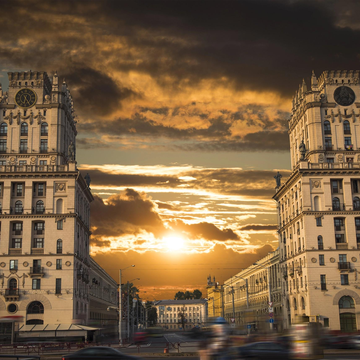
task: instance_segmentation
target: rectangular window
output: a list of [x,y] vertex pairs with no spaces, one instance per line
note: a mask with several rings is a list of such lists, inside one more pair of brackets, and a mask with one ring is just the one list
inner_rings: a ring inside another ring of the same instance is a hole
[[40,289],[41,285],[41,279],[32,279],[32,288],[33,290],[37,290]]
[[7,145],[7,140],[5,139],[0,139],[0,153],[6,153]]
[[22,222],[15,222],[17,223],[13,223],[13,231],[15,234],[16,235],[21,235],[22,233]]
[[342,263],[346,263],[347,261],[347,255],[345,254],[339,254],[339,262]]
[[336,245],[337,244],[346,243],[345,236],[344,234],[335,234]]
[[46,139],[41,139],[40,148],[40,152],[43,153],[47,153],[48,149],[48,140]]
[[27,165],[27,161],[25,160],[20,160],[19,162],[19,166],[23,166]]
[[22,239],[20,238],[13,238],[12,241],[12,248],[14,248],[21,249],[22,247]]
[[358,180],[353,180],[355,179],[351,180],[352,188],[353,193],[359,193],[359,185]]
[[334,163],[334,158],[328,158],[326,159],[327,163],[332,164]]
[[325,137],[325,149],[328,150],[332,150],[332,138],[330,137]]
[[18,270],[18,260],[10,260],[10,270]]
[[42,238],[34,238],[34,248],[44,248],[44,239]]
[[338,231],[344,230],[344,219],[342,218],[334,218],[334,222],[335,230]]
[[332,193],[342,193],[342,180],[331,180],[331,185]]
[[321,290],[326,290],[326,275],[320,275]]
[[0,166],[6,166],[6,160],[0,160]]
[[322,218],[321,217],[317,217],[316,220],[316,226],[322,226]]
[[320,266],[324,266],[325,264],[324,255],[320,254],[322,255],[319,255],[319,264]]
[[339,275],[341,276],[341,285],[349,285],[349,283],[348,274],[343,274]]
[[35,183],[34,182],[33,187],[34,196],[45,196],[46,194],[46,183]]
[[20,142],[20,153],[27,153],[27,139],[21,139]]
[[47,164],[47,160],[40,160],[39,165],[42,166],[46,166]]
[[56,259],[56,268],[57,270],[61,270],[62,268],[62,259]]
[[351,137],[344,137],[344,139],[345,149],[350,150],[352,150],[352,146]]
[[14,183],[13,186],[13,195],[16,196],[23,196],[23,187],[24,189],[23,183]]
[[59,220],[57,223],[57,230],[63,230],[63,220]]
[[329,318],[324,318],[324,327],[329,327]]

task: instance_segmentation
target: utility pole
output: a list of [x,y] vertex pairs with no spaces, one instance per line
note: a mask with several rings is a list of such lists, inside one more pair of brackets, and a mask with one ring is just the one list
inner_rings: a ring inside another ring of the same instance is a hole
[[129,287],[129,280],[127,283],[127,325],[127,336],[129,342],[130,336],[130,304]]
[[122,338],[122,288],[121,284],[122,278],[122,271],[120,268],[119,273],[119,325],[118,323],[119,329],[118,328],[119,338],[119,345],[121,346],[123,345]]
[[233,317],[236,324],[235,318],[236,320],[235,314],[235,310],[234,295],[234,288],[235,287],[231,286],[231,290],[230,292],[232,295],[232,301],[233,313]]

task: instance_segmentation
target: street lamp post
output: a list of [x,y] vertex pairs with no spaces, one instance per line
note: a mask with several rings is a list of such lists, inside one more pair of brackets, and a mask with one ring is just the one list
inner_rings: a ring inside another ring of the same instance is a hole
[[123,345],[122,338],[122,288],[121,284],[122,278],[122,271],[123,271],[131,267],[135,267],[135,265],[131,265],[123,269],[119,269],[119,330],[118,328],[119,334],[119,345],[121,346]]
[[135,280],[140,280],[140,278],[136,278],[127,282],[127,322],[126,326],[127,334],[127,338],[130,339],[130,304],[130,295],[129,286],[130,282],[134,281]]

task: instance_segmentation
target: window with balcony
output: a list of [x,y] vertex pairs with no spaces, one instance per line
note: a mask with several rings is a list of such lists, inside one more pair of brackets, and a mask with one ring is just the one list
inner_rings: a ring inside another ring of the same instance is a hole
[[27,136],[28,134],[28,127],[27,123],[22,123],[21,126],[21,136]]
[[330,151],[332,150],[332,138],[330,137],[325,137],[325,150]]
[[24,183],[12,183],[12,196],[16,197],[20,197],[24,196]]
[[45,224],[44,222],[35,222],[34,225],[34,233],[37,235],[42,235],[44,234]]
[[37,249],[44,248],[44,239],[42,238],[34,238],[33,241],[33,248],[39,248]]
[[20,238],[13,238],[12,241],[11,247],[14,249],[21,249],[22,247],[22,239]]
[[343,123],[344,134],[346,135],[347,134],[351,134],[351,130],[349,121],[345,120]]
[[340,275],[341,279],[341,285],[349,285],[349,283],[348,274],[342,274]]
[[36,213],[39,214],[43,214],[45,211],[44,202],[41,200],[40,200],[36,202]]
[[326,283],[326,275],[320,275],[320,278],[321,290],[327,290]]
[[345,136],[344,139],[344,145],[346,150],[353,150],[353,146],[352,144],[351,137]]
[[337,244],[346,244],[346,242],[345,235],[343,234],[335,234],[336,245]]
[[22,224],[23,226],[22,222],[14,222],[12,225],[12,230],[15,235],[22,235],[22,231],[23,227]]
[[334,197],[332,200],[332,207],[333,211],[340,211],[341,209],[340,199],[338,197]]
[[331,189],[333,194],[342,193],[342,180],[331,180]]
[[23,208],[22,201],[19,200],[15,202],[15,214],[17,214],[18,215],[23,213]]
[[40,146],[40,152],[43,153],[47,153],[48,149],[48,140],[46,139],[41,139]]
[[33,186],[33,193],[34,197],[38,197],[45,196],[46,194],[46,183],[42,182],[38,183],[34,183]]
[[20,153],[27,153],[28,146],[27,145],[27,139],[21,139],[20,142]]
[[344,230],[344,218],[334,218],[334,223],[335,231],[340,231]]
[[45,122],[44,121],[41,125],[41,136],[48,136],[48,124]]
[[324,120],[324,134],[327,135],[331,135],[331,126],[330,122],[326,120],[325,122]]

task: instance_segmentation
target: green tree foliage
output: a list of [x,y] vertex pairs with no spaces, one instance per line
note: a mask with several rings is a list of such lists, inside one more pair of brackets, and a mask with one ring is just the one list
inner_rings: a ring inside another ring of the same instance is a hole
[[188,291],[182,292],[180,291],[175,294],[174,300],[186,300],[197,299],[201,299],[202,295],[202,292],[199,290],[197,289],[192,292]]
[[154,307],[152,302],[148,301],[147,300],[145,307],[146,305],[147,313],[147,317],[148,325],[151,326],[155,326],[157,323],[157,312],[155,307]]

